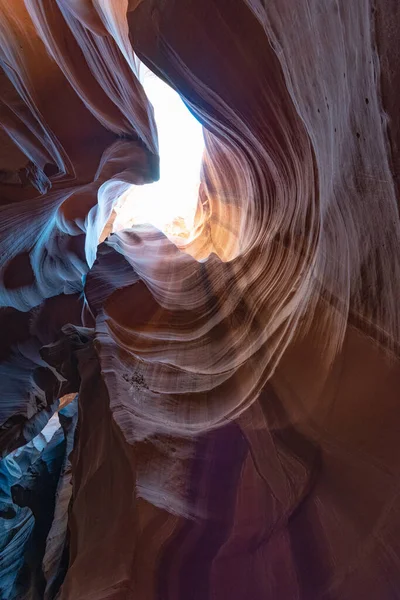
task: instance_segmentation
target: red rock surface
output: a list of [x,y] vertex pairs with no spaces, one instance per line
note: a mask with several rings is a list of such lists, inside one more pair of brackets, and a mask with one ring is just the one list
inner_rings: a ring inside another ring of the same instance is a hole
[[[399,8],[393,0],[24,0],[0,0],[0,452],[0,599],[117,600],[386,600],[398,598],[400,585],[399,408],[400,277],[399,164]],[[195,232],[192,242],[180,249],[151,225],[111,234],[113,206],[130,184],[150,183],[158,178],[158,143],[153,111],[138,78],[137,57],[179,92],[204,129],[205,148]],[[78,393],[78,399],[61,410],[61,427],[48,442],[43,429],[65,395]],[[76,432],[73,408],[78,403]]]

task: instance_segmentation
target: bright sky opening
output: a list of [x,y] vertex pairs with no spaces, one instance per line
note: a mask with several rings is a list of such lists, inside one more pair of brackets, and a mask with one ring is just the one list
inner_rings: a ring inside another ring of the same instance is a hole
[[115,207],[117,215],[113,230],[131,227],[137,224],[150,223],[170,237],[187,236],[192,229],[197,205],[200,180],[200,172],[204,147],[203,127],[190,112],[177,93],[142,64],[141,80],[146,93],[154,108],[159,140],[160,168],[160,181],[142,186],[132,186],[123,202]]

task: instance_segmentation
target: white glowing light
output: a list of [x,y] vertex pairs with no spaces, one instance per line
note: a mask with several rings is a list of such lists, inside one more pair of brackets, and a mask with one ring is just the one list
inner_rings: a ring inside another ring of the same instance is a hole
[[141,65],[143,69],[141,80],[146,93],[154,108],[159,140],[160,168],[160,181],[151,184],[140,186],[132,186],[123,199],[115,208],[117,215],[114,225],[114,231],[140,224],[149,223],[170,236],[182,236],[187,237],[192,229],[197,205],[200,180],[200,171],[204,147],[203,129],[201,125],[190,112],[176,92],[145,67]]

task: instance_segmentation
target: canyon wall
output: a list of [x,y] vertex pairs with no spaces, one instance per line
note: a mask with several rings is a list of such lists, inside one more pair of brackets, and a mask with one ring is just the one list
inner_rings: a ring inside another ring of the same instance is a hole
[[[397,37],[400,10],[393,0],[0,0],[0,452],[0,599],[119,600],[225,600],[377,600],[397,598],[400,582],[399,409],[400,275],[399,165],[400,124],[397,100],[400,78]],[[153,110],[140,83],[139,60],[175,89],[204,128],[205,146],[195,225],[190,241],[178,245],[149,224],[112,233],[113,207],[128,186],[152,183],[160,177],[157,132]]]

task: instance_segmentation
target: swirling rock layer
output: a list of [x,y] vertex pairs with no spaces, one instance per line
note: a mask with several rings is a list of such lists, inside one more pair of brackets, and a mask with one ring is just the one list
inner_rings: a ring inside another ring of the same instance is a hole
[[[0,452],[0,587],[2,600],[28,598],[71,600],[207,600],[344,600],[397,598],[400,580],[398,408],[400,325],[399,117],[397,100],[400,76],[397,36],[400,14],[395,0],[166,0],[0,0]],[[130,186],[151,183],[159,177],[157,131],[153,111],[141,84],[138,58],[178,92],[204,129],[205,149],[194,229],[189,238],[174,242],[149,224],[112,234],[113,207]],[[79,395],[60,412],[61,429],[46,437],[63,397]]]

